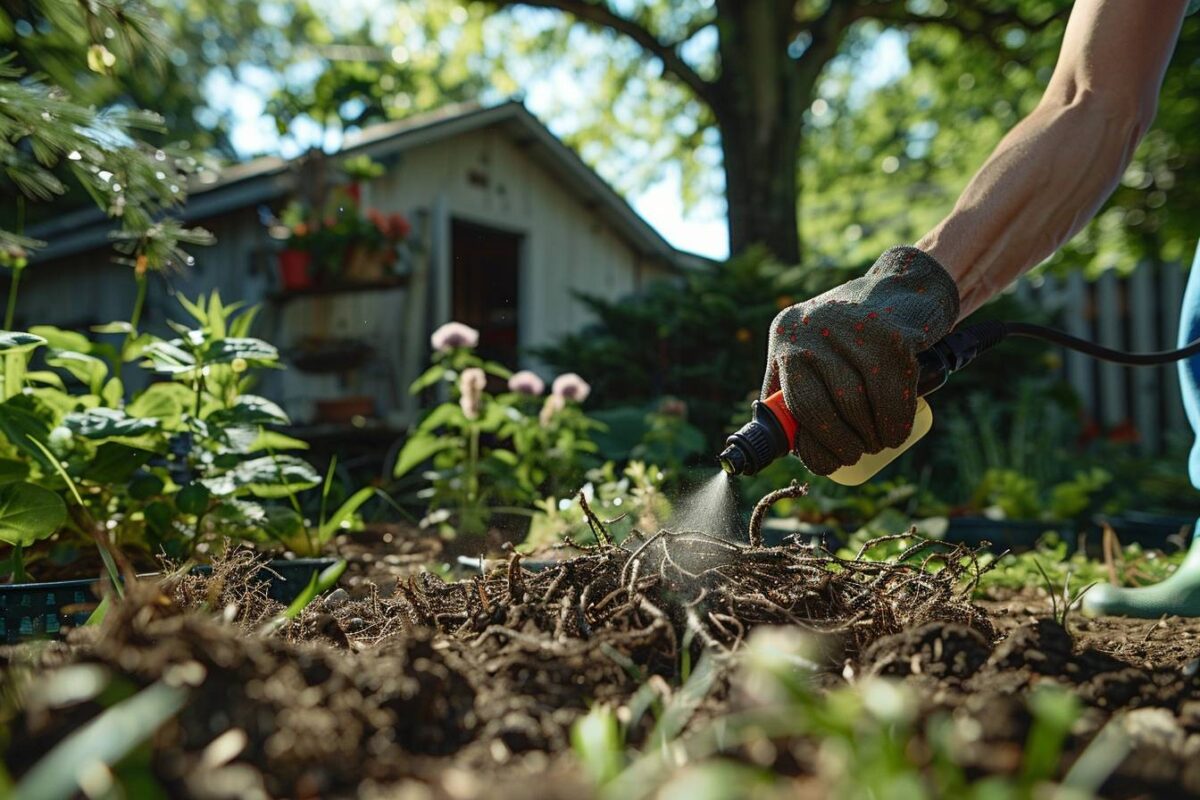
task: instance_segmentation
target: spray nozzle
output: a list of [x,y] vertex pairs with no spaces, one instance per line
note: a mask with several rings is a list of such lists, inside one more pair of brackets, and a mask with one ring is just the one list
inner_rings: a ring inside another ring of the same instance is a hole
[[[726,473],[733,475],[752,475],[789,451],[794,431],[790,434],[771,407],[772,402],[765,402],[756,401],[753,405],[753,418],[726,439],[726,447],[718,457],[718,462]],[[780,395],[778,402],[783,403]],[[790,420],[790,415],[784,418]]]

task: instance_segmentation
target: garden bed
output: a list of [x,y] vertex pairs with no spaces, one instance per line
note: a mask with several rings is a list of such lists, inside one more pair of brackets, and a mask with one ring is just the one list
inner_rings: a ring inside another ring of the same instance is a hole
[[[912,698],[908,756],[920,771],[935,763],[937,719],[948,720],[954,732],[954,762],[966,780],[988,775],[1019,782],[1028,765],[1027,741],[1045,734],[1030,698],[1045,684],[1065,687],[1084,705],[1060,743],[1050,741],[1050,778],[1060,778],[1111,720],[1123,733],[1099,779],[1106,797],[1200,796],[1200,774],[1194,758],[1200,723],[1200,691],[1195,680],[1200,622],[1070,619],[1067,628],[1048,616],[1049,602],[1028,590],[1000,600],[972,602],[970,592],[977,563],[966,548],[937,556],[920,544],[892,563],[838,558],[796,542],[777,547],[737,545],[699,533],[658,533],[616,545],[598,544],[536,574],[522,569],[519,554],[489,574],[447,583],[427,573],[413,574],[403,555],[382,574],[396,589],[386,593],[364,575],[309,605],[297,619],[277,625],[282,606],[270,599],[246,554],[217,564],[211,576],[187,576],[166,584],[138,583],[100,626],[80,629],[66,642],[4,649],[9,693],[23,699],[11,721],[7,768],[18,778],[67,735],[153,691],[174,692],[179,708],[116,774],[140,769],[175,797],[390,796],[409,790],[414,797],[576,797],[627,795],[620,776],[600,786],[581,765],[580,725],[596,703],[618,709],[625,744],[649,750],[634,766],[649,775],[630,796],[648,796],[662,784],[686,779],[686,771],[653,763],[651,741],[664,725],[673,724],[681,754],[739,714],[766,713],[741,657],[756,628],[787,624],[812,636],[805,667],[791,669],[818,697],[880,676],[902,681]],[[748,738],[731,735],[719,751],[734,763],[768,768],[781,778],[780,791],[814,797],[833,792],[820,738],[799,728]],[[380,551],[401,549],[380,534]]]

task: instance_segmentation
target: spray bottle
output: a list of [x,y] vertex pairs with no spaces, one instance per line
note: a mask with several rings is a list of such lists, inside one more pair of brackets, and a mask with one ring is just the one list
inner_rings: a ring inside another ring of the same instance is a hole
[[[956,331],[918,355],[917,409],[910,435],[900,446],[865,455],[856,463],[834,471],[828,477],[838,483],[849,486],[859,485],[871,478],[928,433],[933,423],[932,410],[924,398],[944,385],[949,376],[968,365],[979,355],[1011,335],[1026,336],[1056,343],[1097,358],[1129,365],[1155,365],[1177,360],[1200,352],[1200,339],[1180,349],[1155,353],[1133,354],[1110,349],[1056,330],[1028,323],[989,321]],[[752,419],[726,440],[726,447],[717,457],[722,469],[732,475],[753,475],[775,460],[789,452],[799,426],[785,405],[782,392],[777,392],[764,400],[753,403]]]

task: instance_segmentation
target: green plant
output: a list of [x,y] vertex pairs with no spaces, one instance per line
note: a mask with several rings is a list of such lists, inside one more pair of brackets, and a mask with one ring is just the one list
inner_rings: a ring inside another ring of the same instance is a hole
[[[448,323],[433,334],[433,365],[412,384],[411,392],[441,391],[448,399],[432,408],[410,433],[394,467],[394,477],[402,478],[428,462],[433,466],[421,476],[430,484],[418,494],[426,507],[425,526],[437,526],[445,533],[484,533],[493,512],[502,511],[530,514],[536,499],[546,493],[572,492],[577,489],[596,449],[589,435],[601,426],[582,411],[580,404],[589,389],[579,376],[560,376],[553,393],[540,402],[535,393],[522,389],[525,373],[515,376],[503,365],[480,358],[473,350],[479,334],[461,323]],[[488,384],[511,378],[509,391],[490,392]]]
[[[587,481],[581,489],[594,512],[603,520],[613,520],[606,527],[617,542],[623,541],[634,527],[645,532],[657,531],[670,517],[671,505],[661,490],[665,475],[658,467],[635,461],[628,464],[619,475],[613,461],[587,472]],[[583,508],[570,497],[559,497],[551,495],[535,502],[535,509],[523,549],[531,550],[565,541],[585,542],[591,536]]]
[[[904,685],[877,678],[862,679],[847,687],[822,692],[813,681],[821,645],[789,629],[755,631],[733,680],[744,707],[694,725],[687,735],[665,741],[651,739],[641,753],[634,753],[624,770],[600,784],[601,797],[628,800],[654,796],[678,779],[683,768],[712,776],[739,769],[762,789],[777,788],[783,797],[788,783],[773,774],[736,765],[730,760],[746,753],[777,753],[774,743],[796,737],[810,741],[817,755],[809,762],[819,785],[832,796],[851,798],[886,797],[946,797],[983,798],[1036,796],[1055,782],[1067,735],[1081,712],[1077,698],[1057,688],[1040,688],[1029,695],[1029,706],[1033,721],[1027,737],[1022,769],[1013,776],[973,779],[961,761],[962,735],[958,720],[939,713],[922,722],[915,699]],[[597,742],[588,757],[592,763],[604,763],[610,775],[614,739],[611,735]],[[709,796],[738,798],[746,794],[736,791]]]
[[[0,396],[0,494],[9,499],[8,527],[0,526],[0,538],[15,548],[8,558],[13,575],[23,574],[22,550],[47,538],[58,557],[69,557],[81,541],[135,548],[148,556],[160,553],[179,559],[193,554],[209,537],[242,536],[254,539],[278,528],[268,523],[298,512],[268,503],[316,486],[321,479],[304,460],[280,451],[303,449],[304,444],[271,429],[289,421],[277,404],[250,392],[254,370],[279,366],[276,348],[249,335],[256,310],[223,303],[216,293],[195,303],[179,298],[191,323],[169,323],[179,337],[166,339],[143,333],[119,348],[76,332],[38,325],[29,333],[2,333],[4,388]],[[155,383],[128,394],[120,374],[123,363],[137,361]],[[127,322],[98,327],[98,334],[130,335]]]
[[1020,553],[1011,553],[1001,557],[985,554],[980,562],[989,568],[981,575],[977,591],[986,594],[998,589],[1019,590],[1032,586],[1062,586],[1064,595],[1077,598],[1084,586],[1116,578],[1117,584],[1138,586],[1159,583],[1173,573],[1185,556],[1185,550],[1168,553],[1144,549],[1136,543],[1124,546],[1110,569],[1104,562],[1089,558],[1084,551],[1069,553],[1067,544],[1056,535],[1051,534],[1042,538],[1035,549]]
[[1077,471],[1072,479],[1058,483],[1043,491],[1035,480],[1015,470],[994,468],[986,471],[980,483],[974,491],[969,507],[998,518],[1020,520],[1058,520],[1078,518],[1092,507],[1094,496],[1109,484],[1112,476],[1105,470],[1098,468]]

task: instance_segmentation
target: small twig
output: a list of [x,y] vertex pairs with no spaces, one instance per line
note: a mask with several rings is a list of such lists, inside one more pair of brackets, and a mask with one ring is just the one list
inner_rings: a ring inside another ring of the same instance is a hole
[[511,556],[508,565],[507,577],[509,598],[510,602],[518,603],[523,601],[525,594],[524,580],[520,565],[521,553],[514,552]]
[[1114,586],[1120,586],[1117,570],[1117,553],[1121,550],[1115,530],[1106,521],[1102,526],[1102,542],[1104,559],[1109,575],[1110,583]]
[[761,548],[763,544],[761,529],[766,513],[773,504],[784,499],[791,499],[805,496],[808,491],[808,484],[799,484],[795,479],[790,485],[770,493],[764,497],[755,505],[749,525],[749,539],[751,548]]
[[583,491],[579,491],[577,496],[583,510],[590,526],[599,544],[608,546],[612,546],[612,540],[608,532],[598,518],[593,512],[590,507]]

